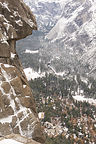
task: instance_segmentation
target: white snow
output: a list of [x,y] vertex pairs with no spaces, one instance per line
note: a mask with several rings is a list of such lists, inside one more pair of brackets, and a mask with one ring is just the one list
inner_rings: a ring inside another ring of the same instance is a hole
[[30,19],[28,19],[27,22],[30,26],[31,27],[35,26],[34,25],[33,21]]
[[57,73],[56,71],[56,75],[59,76],[63,77],[65,74],[65,72],[59,72]]
[[5,123],[11,123],[12,121],[12,116],[12,115],[5,118],[0,119],[0,123],[4,124]]
[[44,112],[39,112],[38,115],[39,119],[44,119]]
[[15,54],[11,52],[11,59],[14,59],[16,55],[17,54]]
[[10,12],[10,9],[8,7],[8,3],[6,2],[1,3],[0,1],[0,4]]
[[82,81],[87,84],[88,82],[88,78],[85,78],[81,76],[81,81]]
[[40,50],[36,50],[34,51],[26,49],[25,53],[35,54],[40,52],[38,51]]
[[45,75],[45,73],[42,73],[40,74],[32,69],[33,68],[28,67],[30,68],[25,68],[24,71],[26,76],[28,80],[28,81],[32,79],[34,80],[35,78],[44,77]]
[[[42,29],[44,31],[46,31],[46,28],[43,29],[42,26],[46,25],[45,26],[47,27],[48,25],[53,26],[55,25],[53,24],[57,22],[56,21],[60,18],[62,11],[61,13],[61,8],[64,9],[62,8],[64,5],[66,1],[67,3],[67,0],[23,0],[30,8],[35,15],[37,20],[38,25],[38,29]],[[55,14],[55,17],[54,15],[54,11],[53,14],[51,8],[49,8],[45,6],[46,8],[45,10],[44,5],[48,4],[47,3],[55,7],[54,3],[55,4],[57,5],[58,3],[58,6],[57,6],[59,10],[58,9],[56,13],[58,14]],[[47,12],[44,13],[43,10]],[[39,19],[39,24],[38,22]]]
[[85,96],[78,95],[77,96],[73,96],[74,99],[78,101],[85,102],[89,103],[90,104],[96,105],[96,99],[88,98],[83,97]]
[[18,11],[14,11],[14,13],[13,13],[15,17],[19,15]]
[[67,34],[65,30],[68,24],[73,22],[78,15],[80,11],[81,11],[85,8],[82,7],[82,5],[73,12],[71,17],[67,18],[61,17],[56,24],[46,36],[45,39],[53,40],[52,41],[52,42],[57,41],[55,40],[59,39],[63,37],[67,37]]
[[25,96],[26,98],[30,98],[30,96]]
[[15,21],[19,26],[23,26],[23,22],[19,19],[20,20]]
[[[35,124],[31,123],[33,124],[29,125],[29,131],[27,132],[28,131],[23,131],[20,124],[21,124],[22,120],[23,121],[28,117],[30,116],[28,115],[33,113],[31,112],[30,108],[27,108],[22,106],[20,101],[18,97],[16,97],[16,95],[15,91],[13,87],[10,83],[11,79],[12,81],[11,75],[8,75],[6,71],[4,70],[3,65],[3,64],[0,63],[1,69],[1,73],[3,74],[3,78],[4,76],[6,83],[7,81],[10,86],[10,89],[8,93],[5,93],[5,92],[1,85],[2,85],[2,83],[4,82],[0,81],[0,89],[3,95],[6,95],[7,97],[10,101],[10,102],[9,106],[13,109],[14,113],[13,114],[6,117],[5,115],[5,117],[0,119],[0,123],[4,124],[7,123],[11,123],[14,116],[16,116],[17,117],[17,121],[15,122],[17,122],[15,127],[19,126],[17,127],[19,127],[19,131],[22,136],[27,136],[31,137],[32,136],[32,132],[34,131]],[[0,141],[0,144],[9,144],[9,141],[11,143],[10,144],[15,144],[15,142],[16,141],[10,141],[11,140],[6,141],[2,140],[4,141]],[[20,119],[18,118],[18,114],[22,112],[22,114],[23,112],[22,119]],[[20,109],[18,111],[16,108],[15,101],[19,104],[18,105]],[[11,65],[5,64],[4,65],[4,66],[8,68],[11,67]],[[25,86],[27,85],[23,85],[23,88],[27,87]],[[26,98],[29,98],[29,96],[26,96]],[[16,144],[19,144],[18,141]],[[14,98],[12,97],[13,95],[14,97]],[[1,111],[3,110],[1,109],[0,109]],[[33,122],[36,123],[36,121]],[[13,99],[15,98],[15,100]]]
[[4,15],[0,14],[0,17],[4,17]]
[[49,67],[51,71],[52,69],[52,71],[55,75],[63,77],[66,73],[65,71],[61,72],[56,72],[54,68],[52,66],[48,65],[48,69]]
[[23,88],[26,88],[27,85],[23,85]]
[[1,144],[24,144],[22,143],[12,139],[3,139],[5,140],[1,140],[0,143]]
[[[9,46],[8,42],[5,40],[4,40],[0,43],[4,43],[8,45]],[[1,38],[1,40],[2,40],[2,39]]]
[[13,66],[8,64],[4,64],[4,65],[6,68],[15,67]]
[[7,31],[7,33],[10,27],[10,24],[7,22],[2,23],[5,25]]
[[[3,88],[1,86],[3,82],[1,80],[0,85],[0,90],[1,90],[3,95],[7,95],[7,96],[10,101],[10,105],[14,111],[15,114],[15,103],[13,99],[11,98],[11,94],[13,94],[15,96],[16,95],[14,90],[10,83],[11,77],[11,76],[7,74],[5,70],[4,70],[1,65],[0,63],[1,68],[1,72],[2,72],[4,77],[6,81],[7,82],[8,82],[11,88],[10,89],[9,93],[7,94],[5,93]],[[8,123],[12,122],[12,115],[1,119],[0,120],[1,123],[10,122]],[[6,64],[3,65],[8,68],[10,67],[10,65]]]
[[4,2],[3,5],[6,9],[7,7],[8,12],[9,11],[11,10],[8,8],[8,3],[6,2]]
[[64,127],[64,131],[67,132],[68,132],[68,128],[66,127]]
[[[69,0],[34,0],[37,2],[35,3],[44,2],[48,2],[52,3],[53,2],[60,3],[64,2],[62,3],[65,3]],[[33,0],[24,0],[25,3],[30,4],[32,1]]]

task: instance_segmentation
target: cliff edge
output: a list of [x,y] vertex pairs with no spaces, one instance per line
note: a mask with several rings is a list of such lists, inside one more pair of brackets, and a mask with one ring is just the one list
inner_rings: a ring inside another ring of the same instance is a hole
[[28,137],[42,143],[44,142],[43,134],[37,114],[36,109],[35,102],[30,88],[25,75],[23,71],[23,69],[16,52],[16,41],[26,37],[27,36],[32,34],[32,30],[36,30],[37,26],[35,18],[29,8],[24,4],[22,0],[0,0],[0,136],[3,136],[8,135],[13,133]]

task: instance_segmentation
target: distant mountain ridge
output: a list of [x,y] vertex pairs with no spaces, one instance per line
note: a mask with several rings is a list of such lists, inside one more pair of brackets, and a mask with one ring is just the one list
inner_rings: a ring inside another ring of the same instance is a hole
[[64,12],[62,16],[58,21],[57,23],[53,28],[47,35],[46,38],[47,38],[53,41],[59,40],[59,41],[65,45],[63,46],[70,50],[69,54],[77,55],[78,59],[85,65],[85,64],[89,64],[89,71],[92,71],[93,68],[96,67],[95,60],[95,55],[96,47],[95,49],[96,43],[96,36],[95,38],[96,32],[96,24],[95,26],[96,21],[95,16],[96,18],[96,2],[91,0],[88,0],[84,1],[71,1],[71,4],[70,2],[65,5],[64,10]]
[[44,32],[48,32],[56,23],[57,21],[60,17],[62,13],[62,7],[60,2],[62,2],[62,0],[58,1],[60,0],[53,1],[55,0],[48,0],[50,1],[46,0],[34,0],[36,1],[32,0],[24,0],[24,1],[31,9],[36,16],[38,25],[38,29]]
[[[96,58],[96,53],[95,55],[96,49],[96,24],[95,26],[96,20],[96,2],[93,0],[68,0],[70,1],[64,0],[48,0],[34,0],[36,1],[30,0],[24,0],[26,4],[30,6],[31,9],[36,16],[38,25],[38,32],[36,32],[36,34],[34,38],[38,38],[39,39],[38,44],[40,46],[35,45],[35,47],[39,48],[39,57],[41,60],[42,66],[43,64],[45,68],[49,62],[50,64],[55,70],[60,72],[67,71],[75,72],[77,71],[82,74],[86,74],[89,76],[95,76],[96,62],[95,64]],[[40,32],[42,32],[43,36],[41,36]],[[46,55],[46,59],[45,57],[44,55]],[[32,49],[33,51],[33,46]]]

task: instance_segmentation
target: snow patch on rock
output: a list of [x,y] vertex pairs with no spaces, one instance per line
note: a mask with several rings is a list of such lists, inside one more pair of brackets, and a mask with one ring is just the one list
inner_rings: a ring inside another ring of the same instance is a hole
[[25,52],[26,53],[34,54],[39,53],[39,50],[36,50],[34,51],[26,49]]
[[22,143],[12,139],[3,139],[5,140],[1,140],[0,143],[1,144],[24,144]]
[[96,99],[88,98],[83,97],[85,96],[78,95],[77,96],[73,96],[73,99],[77,101],[86,102],[93,105],[96,105]]

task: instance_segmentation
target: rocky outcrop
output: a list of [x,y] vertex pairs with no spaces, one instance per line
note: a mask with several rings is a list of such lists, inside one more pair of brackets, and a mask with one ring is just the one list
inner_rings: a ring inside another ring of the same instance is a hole
[[25,37],[31,34],[33,29],[36,30],[37,26],[35,18],[28,7],[24,4],[22,0],[0,0],[0,135],[7,135],[13,133],[28,137],[33,138],[33,139],[43,143],[44,142],[43,135],[39,121],[38,117],[37,116],[35,102],[30,88],[25,75],[23,71],[23,69],[16,52],[16,41]]
[[10,134],[12,135],[8,135],[2,138],[0,138],[0,143],[6,143],[4,142],[8,143],[11,142],[9,143],[14,143],[14,142],[18,144],[18,143],[21,144],[41,144],[31,139],[29,139],[25,137],[21,136],[18,134]]

